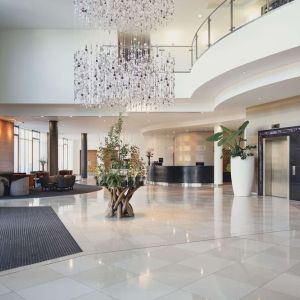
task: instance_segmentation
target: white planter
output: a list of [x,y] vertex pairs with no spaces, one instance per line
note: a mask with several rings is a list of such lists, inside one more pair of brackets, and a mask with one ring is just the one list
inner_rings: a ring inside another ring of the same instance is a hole
[[243,160],[239,157],[231,158],[231,173],[232,183],[234,194],[235,196],[244,197],[249,196],[251,193],[254,177],[254,156],[250,156]]

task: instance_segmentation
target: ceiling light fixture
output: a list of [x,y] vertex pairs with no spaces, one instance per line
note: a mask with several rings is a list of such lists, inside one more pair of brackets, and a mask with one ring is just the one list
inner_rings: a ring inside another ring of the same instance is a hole
[[75,102],[89,108],[116,107],[122,107],[129,111],[155,111],[164,106],[172,104],[174,100],[175,89],[174,58],[157,47],[151,47],[147,44],[141,43],[140,39],[132,40],[130,46],[119,43],[119,47],[113,46],[92,46],[76,52],[74,58],[74,94]]
[[100,28],[107,30],[121,30],[127,32],[146,32],[157,29],[159,27],[167,24],[174,15],[175,7],[175,0],[125,0],[74,0],[74,5],[75,15],[79,17],[85,24],[91,27]]

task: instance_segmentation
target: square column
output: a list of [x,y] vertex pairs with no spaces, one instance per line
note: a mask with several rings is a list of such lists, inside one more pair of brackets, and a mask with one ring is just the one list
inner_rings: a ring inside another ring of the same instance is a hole
[[80,162],[81,178],[86,179],[88,174],[88,156],[87,137],[87,133],[82,133],[81,136],[81,157]]
[[48,160],[49,166],[48,164],[50,175],[57,175],[58,173],[58,122],[56,121],[49,121],[49,143]]
[[[214,185],[218,186],[223,184],[223,157],[222,159],[223,152],[223,148],[222,146],[218,146],[218,142],[215,142],[214,145]],[[222,132],[222,128],[218,125],[217,124],[214,128],[214,133]]]

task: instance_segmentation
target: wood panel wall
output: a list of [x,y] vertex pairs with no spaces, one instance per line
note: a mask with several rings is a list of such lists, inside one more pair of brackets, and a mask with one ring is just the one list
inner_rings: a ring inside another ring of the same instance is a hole
[[14,124],[11,122],[0,120],[0,172],[13,172],[14,170]]
[[88,150],[88,171],[90,172],[96,168],[97,164],[97,150]]

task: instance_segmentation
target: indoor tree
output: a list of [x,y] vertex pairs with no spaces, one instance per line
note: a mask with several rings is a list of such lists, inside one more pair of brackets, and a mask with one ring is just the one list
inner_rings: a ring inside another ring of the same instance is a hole
[[140,157],[140,149],[135,145],[131,145],[124,143],[121,137],[121,134],[123,126],[123,119],[121,114],[118,120],[110,129],[103,145],[98,148],[98,181],[110,194],[110,201],[107,209],[106,216],[109,217],[118,216],[119,218],[124,217],[133,217],[134,215],[133,209],[130,203],[129,203],[133,195],[143,184],[143,178],[145,175],[145,166],[143,161]]

